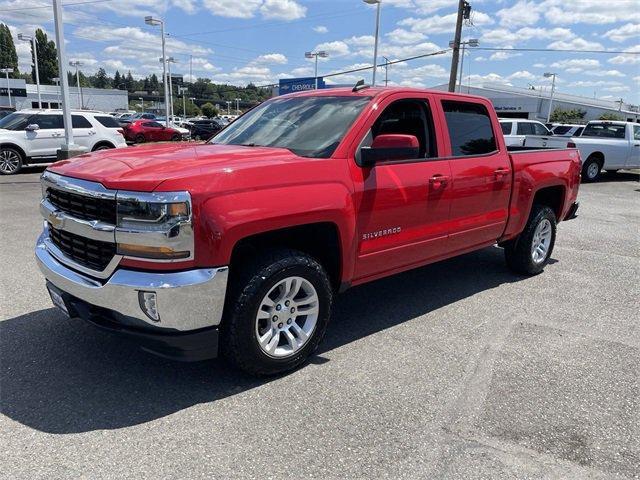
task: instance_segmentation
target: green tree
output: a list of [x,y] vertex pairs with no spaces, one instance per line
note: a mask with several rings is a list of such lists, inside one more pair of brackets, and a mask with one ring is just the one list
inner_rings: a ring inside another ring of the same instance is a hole
[[553,112],[550,117],[550,122],[569,123],[573,123],[578,121],[583,120],[587,112],[585,110],[577,109],[568,109],[556,108]]
[[202,114],[208,118],[212,118],[218,115],[218,111],[217,110],[212,103],[208,102],[207,102],[200,107]]
[[619,121],[623,120],[623,118],[617,114],[611,113],[603,113],[599,118],[599,120]]
[[149,95],[150,93],[155,91],[155,92],[159,91],[160,88],[160,84],[158,78],[156,74],[152,74],[149,78]]
[[13,40],[12,35],[7,25],[3,24],[0,24],[0,68],[11,68],[15,71],[8,76],[15,78],[20,78],[20,73],[18,67],[18,58]]
[[127,90],[130,92],[134,92],[136,88],[136,83],[130,71],[129,71],[124,80],[125,88]]
[[[58,77],[58,72],[57,51],[55,43],[53,41],[49,41],[45,32],[38,28],[35,33],[39,70],[40,83],[45,84],[53,84],[53,78]],[[32,67],[32,79],[35,83],[35,68]],[[34,61],[34,55],[32,51],[32,64]]]
[[120,71],[116,70],[113,80],[113,88],[120,89],[122,89],[122,85],[123,81],[122,77],[119,72]]
[[111,81],[109,77],[108,77],[104,68],[100,67],[91,82],[94,87],[99,88],[111,88]]

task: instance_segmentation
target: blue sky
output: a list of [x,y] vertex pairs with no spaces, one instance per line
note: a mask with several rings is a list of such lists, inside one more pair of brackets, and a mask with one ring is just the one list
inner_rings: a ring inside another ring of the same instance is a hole
[[[143,16],[150,14],[159,15],[167,21],[168,53],[176,58],[173,72],[188,74],[191,57],[194,77],[208,77],[214,81],[241,85],[251,82],[258,85],[270,84],[284,77],[313,75],[313,63],[303,57],[306,50],[325,49],[330,56],[320,62],[320,74],[364,66],[372,63],[375,9],[359,0],[76,0],[63,0],[68,58],[84,61],[86,74],[102,66],[110,73],[131,71],[136,77],[160,72],[159,29],[144,25]],[[633,104],[640,104],[640,11],[637,0],[582,0],[502,1],[472,0],[472,24],[464,27],[463,38],[479,38],[480,46],[465,57],[464,84],[503,83],[521,87],[549,85],[542,73],[550,71],[558,73],[557,88],[561,92],[601,98],[623,99]],[[453,34],[457,0],[382,0],[381,44],[378,53],[394,60],[445,49]],[[51,0],[0,0],[0,21],[7,23],[15,34],[41,27],[53,37]],[[389,84],[431,86],[448,81],[450,58],[448,54],[394,65],[389,68]],[[481,48],[547,48],[565,50],[591,50],[595,53],[495,51]],[[21,68],[26,69],[30,60],[28,44],[17,42]],[[334,77],[336,83],[351,83],[360,78],[370,79],[370,72]]]

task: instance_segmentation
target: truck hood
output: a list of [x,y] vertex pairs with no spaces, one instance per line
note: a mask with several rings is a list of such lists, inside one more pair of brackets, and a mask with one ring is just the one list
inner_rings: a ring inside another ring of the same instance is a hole
[[181,144],[148,145],[126,148],[105,150],[81,155],[72,159],[57,162],[50,166],[48,170],[62,175],[102,183],[106,188],[137,191],[154,191],[163,181],[195,177],[229,169],[264,166],[270,164],[286,162],[300,158],[287,149],[267,147],[254,147],[229,145],[195,144]]

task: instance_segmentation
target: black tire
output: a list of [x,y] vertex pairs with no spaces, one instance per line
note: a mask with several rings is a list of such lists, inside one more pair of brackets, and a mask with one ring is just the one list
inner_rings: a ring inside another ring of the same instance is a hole
[[15,148],[7,146],[0,147],[0,174],[5,175],[11,175],[20,172],[24,164],[24,158],[21,152]]
[[142,134],[137,134],[135,138],[135,143],[144,143],[146,140],[144,135]]
[[181,137],[179,136],[181,135],[175,134],[171,137],[171,140],[176,142],[179,141],[180,141]]
[[92,151],[97,151],[111,149],[115,148],[112,144],[106,143],[102,143],[95,146],[94,147]]
[[[313,258],[299,251],[280,249],[266,252],[244,267],[241,272],[232,272],[233,277],[229,290],[229,295],[221,328],[221,345],[222,355],[236,367],[252,375],[273,375],[292,370],[302,365],[317,348],[325,333],[330,316],[333,294],[330,281],[323,267]],[[301,277],[311,283],[315,289],[319,300],[319,312],[315,327],[304,345],[288,357],[280,358],[273,357],[264,352],[259,345],[256,333],[256,317],[263,299],[271,289],[281,281],[290,276]]]
[[[547,206],[541,205],[534,205],[526,225],[522,233],[515,239],[509,242],[505,246],[505,257],[508,267],[514,272],[525,275],[535,275],[541,273],[548,262],[553,251],[556,235],[556,216],[553,210]],[[547,251],[542,261],[534,261],[533,254],[533,243],[536,230],[541,223],[547,220],[549,221],[551,228],[551,236]]]
[[582,170],[582,174],[581,178],[583,183],[590,183],[596,181],[600,177],[602,170],[603,163],[602,159],[598,156],[592,155],[585,160],[583,164]]

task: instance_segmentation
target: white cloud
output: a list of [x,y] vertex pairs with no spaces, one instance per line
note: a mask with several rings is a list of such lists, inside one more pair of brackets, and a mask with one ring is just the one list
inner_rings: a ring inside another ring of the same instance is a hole
[[547,46],[547,48],[565,50],[604,50],[604,47],[599,43],[586,40],[581,37],[576,37],[570,40],[561,40],[553,42]]
[[232,18],[250,18],[254,16],[256,11],[262,4],[262,0],[245,0],[241,1],[233,0],[203,0],[203,5],[215,15]]
[[619,27],[610,30],[606,32],[603,36],[615,42],[623,42],[629,39],[634,38],[640,36],[640,24],[635,24],[629,23]]
[[[397,23],[402,26],[408,26],[414,32],[422,33],[428,35],[432,35],[446,33],[451,33],[455,31],[455,27],[457,15],[455,12],[444,16],[434,15],[422,18],[409,17]],[[488,15],[479,11],[475,11],[473,18],[473,22],[476,27],[481,27],[493,24],[494,20]]]
[[280,53],[271,53],[262,55],[256,58],[255,63],[276,64],[285,64],[289,61],[286,56]]
[[[293,20],[305,17],[307,9],[294,0],[265,0],[260,9],[261,14],[266,18],[288,20]],[[239,0],[236,4],[245,1],[243,0]]]
[[512,27],[531,25],[536,24],[540,17],[540,4],[538,3],[520,0],[514,5],[510,7],[499,10],[496,14],[500,20],[500,24],[505,26]]
[[544,13],[546,19],[549,23],[563,25],[583,23],[590,24],[604,24],[628,21],[640,21],[640,15],[637,0],[615,0],[615,2],[599,0],[579,0],[571,2],[564,0],[546,0],[540,3],[540,7]]
[[344,56],[349,54],[350,52],[349,46],[343,41],[333,41],[319,44],[315,47],[315,51],[319,51],[321,50],[326,51],[329,55],[336,56]]
[[563,60],[557,61],[550,65],[550,67],[564,70],[570,73],[578,73],[587,70],[599,69],[601,66],[599,60],[595,59],[567,59]]
[[537,76],[525,70],[521,70],[523,71],[517,71],[511,74],[508,78],[511,79],[529,80],[533,80],[537,78]]
[[328,29],[327,27],[322,25],[320,25],[313,27],[313,29],[316,33],[322,33],[320,34],[328,33]]
[[522,53],[512,52],[502,51],[498,51],[494,53],[489,57],[490,62],[491,61],[501,61],[520,56],[522,56]]
[[410,31],[400,28],[398,28],[386,34],[385,35],[391,43],[402,44],[412,44],[423,40],[426,38],[423,33]]
[[384,0],[384,5],[394,6],[400,8],[405,8],[419,14],[429,14],[444,8],[455,9],[455,4],[450,0]]

